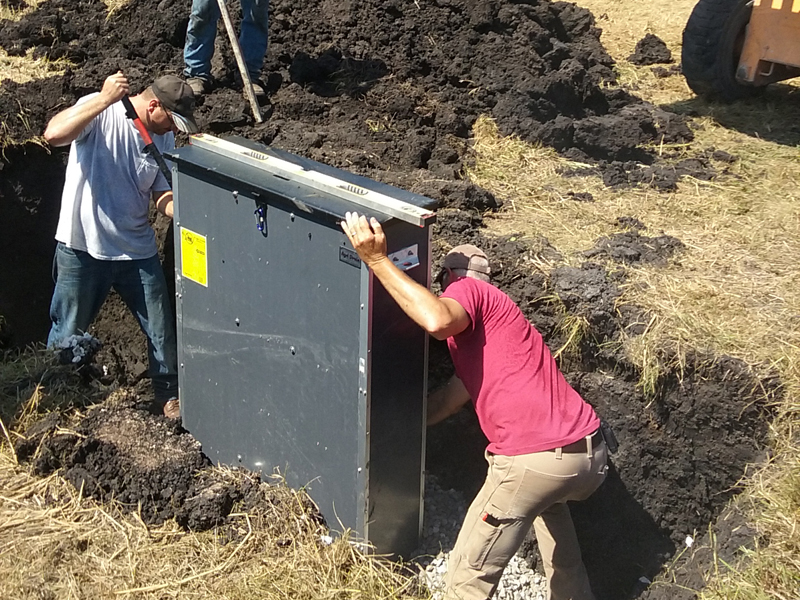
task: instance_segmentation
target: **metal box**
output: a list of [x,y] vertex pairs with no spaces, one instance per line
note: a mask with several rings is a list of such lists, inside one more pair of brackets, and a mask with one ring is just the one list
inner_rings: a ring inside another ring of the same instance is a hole
[[334,531],[352,530],[357,538],[371,542],[379,552],[407,556],[417,546],[422,517],[427,357],[427,334],[406,315],[361,262],[338,224],[349,210],[376,217],[385,226],[391,258],[417,283],[430,286],[430,225],[435,219],[430,199],[245,140],[201,135],[171,154],[175,198],[177,306],[180,394],[184,427],[197,438],[212,461],[272,473],[276,468],[290,486],[307,490]]

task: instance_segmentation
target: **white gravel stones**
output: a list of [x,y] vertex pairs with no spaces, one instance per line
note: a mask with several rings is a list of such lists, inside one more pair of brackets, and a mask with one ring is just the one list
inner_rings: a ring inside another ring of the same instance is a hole
[[[443,594],[448,555],[454,544],[469,504],[460,492],[453,490],[442,490],[432,476],[426,476],[426,483],[423,534],[417,554],[419,563],[426,569],[419,575],[423,582],[431,592],[433,600],[440,600]],[[546,600],[546,582],[544,577],[529,568],[527,562],[518,555],[512,558],[503,575],[493,598],[497,600]]]

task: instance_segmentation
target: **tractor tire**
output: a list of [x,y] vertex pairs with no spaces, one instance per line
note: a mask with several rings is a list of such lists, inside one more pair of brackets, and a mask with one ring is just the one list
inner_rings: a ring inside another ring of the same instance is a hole
[[752,12],[753,0],[699,0],[692,12],[683,33],[682,62],[682,71],[689,86],[695,93],[707,99],[719,99],[727,102],[757,96],[764,88],[742,84],[737,81],[735,76],[742,50],[747,26]]

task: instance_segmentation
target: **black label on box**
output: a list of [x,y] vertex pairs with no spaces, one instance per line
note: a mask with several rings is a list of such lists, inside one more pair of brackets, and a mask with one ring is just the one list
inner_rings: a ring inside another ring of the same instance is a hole
[[339,260],[352,266],[360,268],[361,262],[359,257],[356,251],[343,247],[339,247]]

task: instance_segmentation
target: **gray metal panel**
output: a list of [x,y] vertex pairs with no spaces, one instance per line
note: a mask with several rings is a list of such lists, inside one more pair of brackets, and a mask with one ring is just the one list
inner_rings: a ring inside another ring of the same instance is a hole
[[338,260],[343,234],[331,227],[309,222],[270,204],[266,209],[267,236],[255,229],[255,199],[240,195],[236,203],[229,192],[195,178],[178,176],[179,193],[191,210],[179,209],[178,226],[207,236],[208,288],[179,277],[181,392],[185,427],[201,441],[205,452],[212,460],[269,472],[277,465],[291,487],[306,486],[313,498],[326,499],[321,508],[327,518],[361,531],[364,516],[358,509],[358,494],[363,497],[365,458],[359,442],[366,417],[365,399],[358,391],[358,356],[360,328],[360,268]]
[[[175,173],[180,381],[184,423],[214,461],[270,472],[276,465],[292,487],[306,486],[334,530],[350,528],[376,546],[378,552],[408,555],[417,545],[421,522],[427,353],[427,335],[406,316],[361,263],[338,226],[346,210],[357,209],[338,198],[328,200],[315,191],[236,165],[226,165],[222,156],[206,157],[196,147],[176,163]],[[429,230],[376,214],[388,232],[390,253],[416,245],[420,263],[406,272],[420,284],[430,284]],[[208,286],[202,286],[182,275],[181,235],[185,230],[206,236]],[[265,212],[263,232],[257,229],[254,211],[259,205]],[[325,166],[330,175],[343,173]]]

